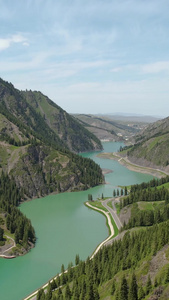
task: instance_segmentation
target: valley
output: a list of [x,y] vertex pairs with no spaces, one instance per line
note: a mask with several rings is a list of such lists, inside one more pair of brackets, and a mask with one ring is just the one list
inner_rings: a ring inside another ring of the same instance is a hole
[[[114,119],[110,116],[99,116],[85,115],[71,116],[40,92],[22,91],[15,89],[13,85],[0,79],[0,226],[1,241],[0,250],[1,258],[0,262],[3,284],[1,291],[4,300],[11,299],[16,300],[24,298],[35,290],[39,300],[50,299],[81,299],[95,300],[100,299],[125,300],[150,299],[158,293],[161,300],[168,296],[168,235],[168,176],[168,118],[152,123],[138,118],[130,122],[126,119]],[[136,297],[130,299],[132,282],[137,286]],[[128,298],[119,298],[124,281],[127,288],[124,293]],[[80,260],[75,268],[71,268],[73,259],[78,256]],[[93,264],[102,271],[102,275],[97,275],[93,269]],[[139,265],[142,260],[147,267],[145,274]],[[145,246],[145,251],[139,252],[142,247],[136,239],[140,239]],[[90,209],[83,205],[89,198],[94,198],[89,203]],[[164,257],[161,267],[158,261],[162,252]],[[22,276],[19,290],[14,289]],[[153,265],[158,265],[159,271],[152,271]],[[110,271],[110,256],[114,264]],[[63,271],[65,265],[68,269],[67,276]],[[105,267],[100,260],[99,256],[103,256]],[[108,230],[105,224],[105,219],[102,214],[106,215]],[[16,259],[4,261],[3,257]],[[10,280],[11,290],[6,289]],[[58,292],[51,292],[61,285]],[[54,278],[50,284],[46,284],[50,278]],[[45,295],[43,289],[38,289],[45,284]],[[95,279],[89,284],[91,275]],[[159,178],[156,183],[152,176]],[[100,143],[100,139],[110,141]],[[60,273],[60,267],[62,273],[59,277],[55,274]],[[163,280],[161,275],[163,271],[165,275]],[[125,259],[121,255],[124,250]],[[69,273],[75,274],[73,279]],[[115,258],[111,255],[116,252]],[[148,251],[148,238],[150,251]],[[79,268],[83,265],[83,271]],[[104,291],[107,284],[106,294]],[[156,234],[158,242],[155,241]]]
[[[151,175],[136,173],[128,170],[116,161],[101,159],[96,156],[99,152],[91,152],[89,153],[84,153],[83,156],[93,159],[103,168],[111,169],[113,172],[105,175],[105,179],[109,184],[98,186],[83,192],[67,193],[61,193],[57,195],[53,195],[37,199],[23,203],[20,208],[23,213],[31,220],[36,232],[37,239],[36,246],[26,255],[9,261],[2,259],[0,260],[1,278],[3,273],[3,285],[1,285],[1,291],[4,300],[6,300],[12,297],[17,300],[25,297],[33,291],[48,281],[52,277],[59,273],[62,263],[66,266],[72,261],[73,262],[77,252],[81,259],[86,259],[88,255],[90,256],[94,250],[108,235],[108,231],[105,222],[105,218],[97,212],[90,210],[83,205],[87,200],[89,192],[96,198],[103,193],[107,197],[112,195],[114,187],[125,184],[128,185],[152,179]],[[123,143],[113,143],[111,142],[102,144],[106,152],[112,151],[116,152]],[[20,285],[20,290],[14,288],[21,278],[23,278]],[[9,291],[7,287],[10,280],[11,290]]]

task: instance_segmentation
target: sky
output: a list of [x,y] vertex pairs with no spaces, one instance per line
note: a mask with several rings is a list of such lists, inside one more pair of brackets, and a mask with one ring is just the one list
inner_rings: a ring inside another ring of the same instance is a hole
[[35,90],[43,93],[69,113],[108,114],[120,113],[149,115],[167,117],[169,113],[169,0],[23,0],[0,0],[0,78],[12,83],[17,88],[21,90]]

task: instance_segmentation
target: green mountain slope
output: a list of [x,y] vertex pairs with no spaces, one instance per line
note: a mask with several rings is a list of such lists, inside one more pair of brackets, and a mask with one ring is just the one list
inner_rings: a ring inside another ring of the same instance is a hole
[[[36,240],[35,233],[30,221],[21,213],[17,206],[28,197],[31,198],[45,195],[54,192],[82,190],[102,183],[104,180],[100,167],[91,160],[82,157],[71,152],[69,148],[74,150],[74,152],[90,150],[102,148],[100,142],[82,127],[77,122],[73,123],[72,118],[67,114],[61,108],[57,108],[59,113],[53,117],[52,112],[55,111],[55,105],[48,99],[44,101],[44,110],[42,114],[32,104],[28,102],[23,93],[18,90],[11,84],[0,79],[0,251],[1,255],[12,256],[25,254],[29,249],[33,247]],[[54,128],[48,120],[55,120],[62,129],[62,132],[69,132],[65,139]],[[40,102],[47,98],[37,92]],[[62,113],[66,116],[62,123]],[[79,132],[76,138],[76,129]],[[79,133],[82,139],[79,142]],[[46,110],[46,118],[43,117]],[[74,131],[70,128],[74,125]]]
[[159,168],[168,172],[169,170],[169,151],[168,153],[169,145],[169,117],[164,119],[156,122],[150,125],[143,131],[137,135],[135,136],[135,140],[136,144],[133,146],[127,149],[127,151],[123,153],[124,152],[120,153],[123,154],[127,153],[129,160],[135,163],[142,165]]
[[[13,85],[6,82],[1,79],[0,82],[0,171],[3,170],[15,179],[17,186],[24,189],[24,193],[29,197],[41,196],[53,192],[77,190],[85,189],[103,182],[103,178],[101,170],[99,166],[89,159],[85,159],[77,155],[70,152],[68,143],[59,137],[59,136],[47,123],[43,116],[24,98],[23,93],[15,89]],[[81,150],[94,149],[90,147],[89,137],[84,128],[84,142]],[[47,109],[52,107],[55,109],[49,100],[45,102]],[[62,127],[67,126],[65,130],[72,130],[63,122],[58,122]],[[76,140],[75,131],[73,132],[74,140],[74,145]],[[65,114],[69,120],[69,115]],[[76,151],[80,151],[77,146]],[[45,97],[40,94],[43,99]],[[77,136],[78,143],[80,141]],[[48,118],[50,116],[48,111]],[[50,104],[48,107],[48,101]]]
[[76,152],[83,152],[91,150],[98,150],[103,149],[100,140],[93,134],[82,126],[78,121],[57,105],[47,97],[40,92],[25,91],[27,92],[22,92],[22,94],[27,101],[34,109],[37,112],[41,115],[46,123],[59,137],[67,146],[71,151]]

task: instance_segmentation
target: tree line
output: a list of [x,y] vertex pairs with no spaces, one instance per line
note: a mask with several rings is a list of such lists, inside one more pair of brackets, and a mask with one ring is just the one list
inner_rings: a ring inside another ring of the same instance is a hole
[[[138,232],[131,233],[127,232],[122,240],[115,240],[112,245],[101,248],[99,252],[94,257],[91,261],[88,257],[86,262],[82,261],[79,262],[78,266],[72,268],[72,264],[69,264],[67,272],[64,272],[64,266],[61,267],[62,274],[50,283],[46,295],[43,290],[39,290],[37,298],[39,300],[49,299],[56,300],[97,300],[100,298],[98,288],[104,283],[112,279],[111,295],[114,295],[116,300],[140,300],[142,299],[151,292],[153,286],[157,287],[166,281],[169,282],[169,275],[165,274],[161,274],[161,277],[159,281],[150,282],[149,276],[147,282],[143,287],[138,281],[134,272],[141,261],[148,256],[154,255],[165,245],[169,242],[169,220],[160,224],[152,226],[146,230],[141,230]],[[129,269],[133,270],[132,274],[128,273],[128,277],[123,276],[121,281],[116,280],[116,274],[120,271],[130,270]],[[58,291],[51,292],[56,289]]]
[[147,183],[144,182],[140,184],[132,185],[131,186],[129,195],[121,199],[120,203],[120,207],[122,208],[130,204],[141,201],[161,201],[165,200],[165,203],[168,204],[169,202],[169,191],[165,186],[159,187],[162,185],[169,182],[169,176],[167,176],[160,179],[154,179]]
[[20,204],[22,197],[23,199],[24,191],[21,189],[20,191],[17,187],[13,178],[11,178],[6,174],[2,171],[0,178],[0,207],[1,213],[2,211],[5,216],[5,220],[7,229],[15,236],[15,240],[16,244],[21,244],[26,250],[29,246],[29,242],[34,243],[36,239],[34,229],[31,224],[31,221],[23,215],[23,213],[18,209],[18,205]]

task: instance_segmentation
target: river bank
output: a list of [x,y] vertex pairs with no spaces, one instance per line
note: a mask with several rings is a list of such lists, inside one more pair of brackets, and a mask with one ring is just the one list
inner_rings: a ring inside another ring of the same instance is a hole
[[[108,211],[106,211],[102,209],[97,208],[94,204],[94,201],[92,206],[89,202],[85,202],[85,206],[86,206],[89,208],[99,212],[100,213],[101,213],[105,216],[107,220],[107,224],[109,231],[109,235],[104,241],[99,244],[91,256],[90,259],[93,259],[94,257],[98,252],[101,248],[102,247],[108,243],[112,238],[117,236],[117,235],[114,229],[110,215],[112,216],[112,214]],[[38,293],[40,289],[42,289],[46,290],[50,281],[51,283],[52,281],[57,279],[58,277],[62,275],[62,273],[61,273],[57,275],[48,282],[41,287],[35,291],[30,295],[27,297],[23,299],[26,300],[36,300],[36,296]],[[111,198],[106,200],[106,204],[109,201],[111,201]],[[67,271],[66,269],[64,273],[67,273]],[[102,202],[104,202],[103,200]]]
[[163,171],[159,169],[152,168],[144,166],[142,166],[132,163],[127,157],[123,157],[121,156],[117,153],[101,153],[97,155],[99,158],[115,160],[119,162],[119,163],[127,168],[132,171],[149,174],[158,178],[165,177],[163,176],[169,175],[168,173]]

